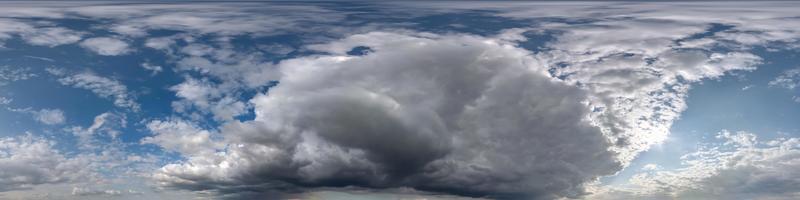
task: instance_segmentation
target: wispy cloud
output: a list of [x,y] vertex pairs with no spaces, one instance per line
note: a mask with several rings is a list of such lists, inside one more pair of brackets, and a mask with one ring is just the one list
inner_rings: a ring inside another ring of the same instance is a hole
[[114,105],[119,107],[131,109],[133,111],[137,111],[140,109],[140,105],[135,100],[126,86],[117,80],[99,76],[91,72],[86,72],[71,74],[69,74],[65,71],[49,67],[48,72],[54,75],[59,76],[58,81],[63,85],[89,90],[100,97],[113,100]]

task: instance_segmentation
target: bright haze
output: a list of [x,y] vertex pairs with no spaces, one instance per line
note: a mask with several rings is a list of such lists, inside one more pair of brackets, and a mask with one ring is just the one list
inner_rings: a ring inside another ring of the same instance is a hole
[[390,2],[342,1],[289,2],[235,2],[13,1],[0,3],[0,199],[488,199],[511,200],[593,199],[800,199],[800,3],[790,1],[760,2],[639,2],[410,1]]

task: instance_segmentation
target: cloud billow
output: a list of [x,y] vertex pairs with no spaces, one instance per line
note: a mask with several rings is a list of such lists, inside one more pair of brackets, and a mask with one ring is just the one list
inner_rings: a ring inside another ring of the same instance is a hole
[[[252,100],[257,115],[254,121],[228,123],[221,130],[229,147],[220,154],[191,155],[185,163],[167,165],[154,177],[164,185],[189,189],[231,187],[246,185],[268,191],[288,185],[292,188],[352,185],[373,188],[409,187],[417,189],[466,195],[506,198],[548,198],[582,195],[581,185],[600,176],[612,174],[622,167],[601,129],[589,123],[586,91],[547,76],[543,68],[534,65],[537,61],[527,56],[528,52],[501,41],[471,36],[421,36],[376,32],[350,37],[337,42],[313,47],[334,55],[302,58],[283,61],[279,66],[283,75],[278,86]],[[358,45],[369,47],[375,51],[361,56],[349,56],[345,53]]]

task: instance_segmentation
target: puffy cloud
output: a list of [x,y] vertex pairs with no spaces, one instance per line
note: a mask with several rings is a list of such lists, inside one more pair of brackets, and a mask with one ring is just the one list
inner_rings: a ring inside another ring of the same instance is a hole
[[[255,107],[256,119],[252,121],[227,123],[221,130],[230,146],[220,153],[191,155],[186,162],[166,165],[154,178],[166,186],[191,189],[211,189],[223,193],[255,189],[265,191],[283,187],[355,185],[380,188],[404,186],[427,190],[479,196],[549,198],[581,195],[583,183],[614,172],[622,167],[600,128],[590,123],[586,91],[547,76],[545,69],[525,51],[498,40],[471,36],[404,35],[391,33],[376,32],[350,37],[333,43],[311,47],[332,54],[287,60],[279,64],[282,74],[279,85],[251,100]],[[347,51],[358,46],[367,46],[375,51],[362,56],[348,56]]]
[[95,38],[90,38],[83,41],[80,44],[82,47],[87,49],[100,55],[108,56],[112,56],[123,55],[128,53],[133,50],[130,49],[128,43],[119,39],[107,37],[99,37]]
[[0,138],[0,191],[16,190],[28,188],[37,185],[51,183],[58,183],[78,179],[87,176],[89,172],[85,167],[86,162],[82,159],[67,158],[61,153],[53,148],[56,142],[29,134],[16,137],[6,137]]
[[201,113],[212,113],[215,119],[225,121],[230,121],[235,117],[244,114],[246,107],[245,103],[241,102],[234,96],[228,96],[236,93],[230,94],[228,90],[235,90],[239,87],[225,83],[221,84],[215,84],[205,79],[199,80],[187,77],[187,81],[169,88],[177,93],[175,95],[181,99],[172,103],[174,110],[180,113],[191,113],[191,108],[197,108],[196,110]]
[[700,150],[681,157],[684,167],[670,170],[656,170],[634,175],[627,185],[611,186],[600,193],[586,198],[592,199],[618,199],[622,198],[649,199],[729,199],[733,198],[756,199],[797,199],[800,195],[797,189],[800,184],[800,174],[796,170],[800,165],[800,138],[779,138],[768,141],[758,141],[753,133],[721,131],[717,138],[722,139],[725,143],[702,145]]
[[221,146],[212,139],[213,132],[202,129],[196,125],[186,121],[174,119],[174,120],[163,121],[155,120],[148,123],[147,128],[155,134],[150,137],[146,137],[142,139],[141,143],[146,144],[155,144],[160,146],[169,151],[176,152],[188,156],[214,154],[216,148],[221,148]]
[[135,102],[134,98],[130,93],[125,85],[118,81],[110,78],[102,77],[90,72],[85,72],[74,74],[68,74],[62,70],[51,68],[47,71],[52,74],[60,77],[58,80],[61,84],[77,88],[89,90],[91,91],[100,97],[108,99],[112,99],[115,106],[130,109],[137,112],[140,108],[140,105]]
[[80,41],[84,33],[71,30],[59,27],[50,27],[48,28],[41,28],[31,32],[22,34],[22,36],[28,43],[36,45],[48,46],[52,47],[61,45],[74,43]]

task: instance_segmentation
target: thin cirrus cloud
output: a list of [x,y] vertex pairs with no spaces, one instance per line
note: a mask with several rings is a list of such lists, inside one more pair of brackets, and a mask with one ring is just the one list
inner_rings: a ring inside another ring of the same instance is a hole
[[[687,99],[693,86],[731,74],[752,72],[769,62],[759,51],[784,51],[798,48],[797,4],[789,2],[751,3],[709,3],[509,2],[503,3],[445,2],[364,3],[355,11],[324,3],[304,4],[273,2],[173,4],[126,4],[95,2],[76,5],[57,3],[46,5],[17,3],[0,9],[0,41],[10,41],[17,36],[27,44],[52,48],[79,47],[99,56],[94,64],[125,57],[148,56],[120,69],[144,71],[145,76],[117,79],[128,72],[111,69],[75,71],[53,67],[45,69],[58,84],[88,91],[124,110],[84,116],[86,124],[70,125],[61,109],[27,109],[39,121],[59,128],[77,142],[71,155],[57,151],[54,140],[32,135],[5,137],[0,141],[0,175],[0,190],[14,192],[46,185],[70,184],[61,188],[66,198],[120,198],[138,195],[156,198],[202,197],[239,199],[262,198],[353,198],[352,192],[376,198],[601,199],[722,199],[743,197],[750,199],[792,199],[798,197],[796,166],[797,137],[788,136],[760,141],[755,133],[722,131],[716,135],[719,141],[682,156],[683,166],[672,168],[652,164],[619,185],[601,185],[601,178],[617,175],[636,161],[636,157],[669,139],[672,126],[688,108]],[[24,70],[0,67],[0,86],[35,77]],[[427,16],[453,16],[495,19],[488,24],[468,24],[472,20],[430,25]],[[787,69],[767,85],[794,89],[798,73]],[[143,110],[145,87],[155,90],[158,112]],[[92,28],[58,27],[60,18],[93,21]],[[140,187],[132,189],[113,184],[96,186],[87,183],[117,181]],[[482,30],[461,32],[440,27],[469,27]],[[513,27],[498,26],[506,21],[527,22]],[[37,23],[19,19],[36,17],[45,21]],[[137,136],[125,135],[129,126],[136,130]],[[4,97],[3,104],[16,102]],[[750,91],[767,87],[748,87]]]

